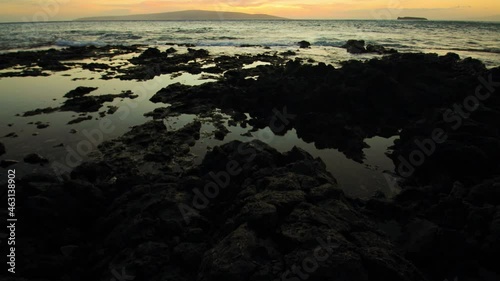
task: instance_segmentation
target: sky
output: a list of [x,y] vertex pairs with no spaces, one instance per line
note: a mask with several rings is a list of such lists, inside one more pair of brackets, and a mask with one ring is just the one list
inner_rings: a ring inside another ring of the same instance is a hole
[[199,10],[230,11],[250,13],[263,13],[295,19],[394,19],[400,16],[409,16],[424,17],[437,20],[500,20],[500,0],[308,0],[168,0],[0,0],[0,22],[11,22],[18,22],[72,20],[80,17],[153,13],[198,9]]

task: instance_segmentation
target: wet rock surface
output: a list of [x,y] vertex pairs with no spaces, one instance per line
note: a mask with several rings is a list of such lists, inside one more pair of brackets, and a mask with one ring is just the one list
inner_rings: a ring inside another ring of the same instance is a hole
[[[304,64],[299,61],[289,61],[283,65],[264,65],[250,71],[254,74],[260,74],[257,79],[247,79],[249,71],[245,70],[226,72],[223,80],[192,87],[176,83],[160,90],[150,101],[173,104],[159,115],[164,116],[180,114],[197,114],[219,108],[224,112],[250,113],[251,118],[248,123],[255,128],[264,128],[273,121],[282,135],[293,128],[297,131],[298,136],[307,142],[314,142],[317,148],[334,148],[340,150],[348,157],[359,162],[364,161],[363,149],[367,147],[364,139],[376,136],[388,137],[399,135],[399,129],[418,118],[424,118],[434,109],[453,106],[453,102],[462,100],[475,91],[479,76],[489,76],[484,66],[470,60],[450,60],[450,56],[439,56],[431,54],[396,54],[378,59],[374,59],[367,62],[349,61],[340,69],[320,63],[316,65]],[[276,120],[276,111],[281,113],[281,120]]]
[[[130,91],[125,91],[119,94],[110,94],[91,96],[87,95],[91,92],[96,90],[98,88],[84,87],[78,87],[68,93],[63,97],[67,98],[60,107],[52,107],[37,109],[25,112],[22,116],[26,117],[44,114],[48,114],[60,111],[70,111],[80,113],[98,112],[102,108],[104,103],[113,101],[118,98],[124,99],[125,98],[134,99],[139,96]],[[81,116],[69,121],[68,124],[74,124],[93,119],[92,116]],[[114,107],[110,107],[107,114],[113,114],[118,108]],[[41,128],[46,128],[43,123],[38,125],[43,127]]]
[[44,157],[39,154],[38,154],[35,153],[27,155],[24,159],[24,162],[31,164],[47,164],[49,161]]
[[405,257],[411,261],[428,276],[432,276],[436,280],[441,280],[457,278],[461,280],[498,280],[500,274],[494,260],[499,250],[500,240],[498,230],[498,215],[500,195],[499,193],[500,179],[496,177],[477,185],[467,185],[457,182],[450,186],[431,185],[423,187],[407,187],[392,201],[381,199],[372,199],[366,203],[366,211],[378,221],[386,233],[392,236],[394,241]]
[[40,121],[36,123],[35,124],[38,130],[39,129],[44,129],[49,127],[51,125],[48,123],[44,123]]
[[97,90],[99,88],[80,86],[73,90],[72,90],[65,95],[64,97],[67,98],[72,98],[81,97],[90,93],[93,91]]
[[13,132],[7,134],[3,137],[8,138],[16,138],[18,137],[17,133]]
[[[167,132],[162,122],[153,121],[134,128],[120,139],[103,144],[100,148],[102,159],[80,165],[61,183],[54,177],[39,175],[26,176],[19,184],[21,200],[26,202],[19,211],[25,221],[19,232],[24,234],[19,240],[25,245],[19,253],[20,257],[38,262],[24,263],[22,272],[29,272],[28,277],[80,280],[94,278],[105,280],[113,277],[113,272],[125,272],[136,280],[275,280],[307,273],[313,279],[341,278],[354,280],[425,280],[417,268],[398,254],[391,242],[378,230],[336,186],[336,182],[323,163],[296,147],[283,155],[260,141],[244,143],[235,141],[216,148],[207,154],[200,166],[188,165],[189,158],[180,144],[191,138],[199,137],[200,124],[196,122],[174,132]],[[155,147],[162,148],[163,156],[154,151]],[[179,170],[173,163],[185,162]],[[29,235],[35,228],[38,235]],[[314,270],[309,269],[312,261]]]
[[365,47],[365,43],[366,44],[364,40],[348,40],[345,44],[341,46],[341,48],[345,48],[349,53],[354,54],[372,53],[376,53],[381,55],[386,54],[393,54],[398,53],[397,50],[393,49],[387,49],[383,46],[379,45],[374,45],[370,44]]
[[83,116],[81,117],[76,118],[72,120],[71,120],[67,123],[68,125],[80,123],[84,121],[91,120],[94,118],[91,116]]
[[[19,253],[25,278],[53,280],[109,280],[124,271],[135,280],[255,280],[304,279],[305,274],[311,280],[498,280],[497,256],[499,252],[500,152],[499,132],[500,102],[497,89],[500,81],[500,68],[488,69],[478,60],[461,58],[455,54],[394,54],[365,62],[347,61],[340,70],[323,63],[305,65],[301,59],[290,61],[271,54],[210,57],[208,51],[192,49],[182,54],[149,49],[131,60],[135,67],[115,71],[124,79],[148,79],[161,74],[180,72],[199,73],[204,63],[216,64],[202,71],[224,75],[217,81],[193,87],[175,83],[159,91],[150,101],[171,104],[148,113],[155,120],[134,128],[122,137],[101,144],[97,155],[68,174],[26,176],[19,183],[19,210],[24,220],[21,230]],[[194,114],[211,118],[216,128],[215,138],[224,139],[228,130],[215,111],[230,115],[229,126],[239,124],[251,127],[249,132],[268,127],[280,136],[295,128],[299,137],[319,148],[335,148],[357,162],[364,161],[365,138],[398,136],[390,154],[396,166],[393,181],[397,180],[403,189],[395,198],[389,199],[380,194],[368,200],[346,198],[336,186],[336,182],[323,163],[297,148],[282,154],[261,142],[231,142],[210,150],[199,165],[190,149],[200,137],[201,122],[195,121],[178,130],[169,130],[162,121],[165,117]],[[30,115],[66,109],[79,112],[98,111],[110,97],[78,94],[58,108],[39,109],[25,114]],[[384,49],[351,41],[351,51],[385,53]],[[257,61],[271,63],[248,69],[242,67]],[[47,68],[58,69],[58,64],[42,63]],[[96,51],[82,49],[80,56]],[[3,60],[5,66],[15,62]]]
[[4,144],[0,142],[0,156],[6,153],[6,149]]
[[66,61],[80,60],[94,58],[109,58],[119,55],[137,52],[140,50],[140,46],[108,46],[102,47],[86,46],[84,47],[71,47],[59,50],[52,49],[41,51],[21,51],[12,53],[0,54],[0,70],[7,69],[18,66],[25,67],[21,72],[8,72],[0,74],[0,77],[33,76],[49,76],[51,72],[65,71],[71,68],[71,63],[67,63]]
[[[500,166],[497,155],[500,155],[498,114],[500,105],[497,88],[500,81],[500,68],[488,70],[477,60],[460,58],[455,54],[440,56],[429,54],[395,54],[381,59],[374,59],[364,63],[354,61],[346,62],[341,70],[325,65],[304,65],[297,61],[290,61],[284,66],[262,66],[257,70],[264,74],[255,80],[245,79],[246,74],[231,73],[222,81],[174,91],[175,87],[162,89],[151,101],[174,104],[165,114],[196,113],[216,108],[229,112],[249,113],[251,117],[248,123],[255,128],[262,128],[270,125],[280,108],[288,123],[277,123],[286,130],[294,128],[300,137],[315,144],[319,148],[333,147],[343,152],[356,161],[363,161],[364,138],[374,136],[400,136],[393,148],[391,155],[395,162],[397,176],[390,180],[398,180],[404,190],[394,200],[375,198],[361,204],[370,217],[379,222],[380,229],[388,235],[406,257],[421,269],[427,278],[434,280],[452,280],[456,277],[467,280],[498,280],[499,273],[493,264],[494,252],[498,253],[497,214],[499,195],[497,190]],[[272,216],[272,207],[256,206],[259,210]]]
[[5,168],[9,167],[18,163],[19,163],[19,161],[13,160],[1,160],[0,163],[0,167]]
[[302,48],[310,48],[311,44],[310,42],[306,41],[302,41],[298,42],[299,47]]
[[[212,57],[208,51],[203,49],[198,49],[188,48],[188,53],[183,53],[173,52],[168,50],[164,52],[154,48],[150,48],[144,52],[139,56],[129,60],[134,66],[130,68],[120,69],[118,77],[123,80],[148,80],[163,74],[174,74],[180,72],[184,72],[192,74],[199,74],[203,72],[210,73],[222,73],[225,71],[233,69],[240,69],[246,64],[251,64],[257,61],[263,62],[276,63],[283,61],[281,57],[269,54],[249,55],[241,55],[229,56],[225,55]],[[210,64],[216,64],[213,66],[202,68],[203,65],[208,65]]]

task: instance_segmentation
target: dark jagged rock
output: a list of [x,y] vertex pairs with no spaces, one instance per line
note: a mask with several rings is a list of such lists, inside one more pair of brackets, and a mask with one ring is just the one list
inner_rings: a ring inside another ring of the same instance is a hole
[[87,96],[77,97],[66,100],[60,108],[60,111],[88,112],[95,112],[99,110],[105,102],[110,102],[117,98],[127,98],[134,99],[139,96],[130,91],[119,94],[113,94],[94,96]]
[[262,45],[248,44],[242,44],[238,47],[243,48],[250,48],[254,47],[252,48],[260,47],[262,48],[263,46]]
[[347,49],[348,52],[353,54],[374,53],[381,54],[379,55],[389,54],[393,54],[398,53],[398,51],[394,49],[386,49],[384,46],[380,45],[376,45],[368,44],[365,48],[365,41],[363,40],[348,40],[347,43],[340,47]]
[[[20,66],[25,67],[22,72],[12,72],[2,73],[1,77],[30,76],[46,76],[51,75],[42,71],[44,70],[53,71],[64,71],[69,69],[69,67],[63,64],[62,61],[77,60],[81,60],[91,58],[99,58],[112,57],[121,54],[126,54],[138,51],[138,46],[106,46],[102,47],[88,46],[83,47],[71,47],[59,50],[52,49],[40,51],[23,51],[0,54],[0,69],[7,69],[16,66]],[[34,63],[42,69],[31,69]]]
[[[248,112],[253,117],[248,123],[257,129],[269,126],[273,121],[276,133],[285,134],[290,128],[296,128],[298,136],[308,142],[314,142],[318,148],[335,148],[345,153],[348,158],[363,162],[363,149],[367,147],[363,140],[375,136],[391,137],[399,134],[398,129],[411,120],[421,118],[422,114],[433,108],[452,106],[455,101],[460,102],[470,93],[474,93],[474,81],[479,73],[486,74],[486,70],[474,62],[466,60],[447,61],[449,56],[445,58],[430,54],[394,54],[389,56],[371,60],[365,63],[354,61],[346,62],[340,70],[324,64],[305,65],[298,61],[290,61],[283,66],[272,65],[258,67],[251,74],[261,74],[257,80],[244,79],[250,74],[250,70],[230,71],[226,72],[224,80],[193,87],[175,84],[161,90],[151,98],[152,101],[173,104],[168,110],[159,112],[161,116],[185,114],[198,114],[220,108],[225,111]],[[285,112],[294,117],[284,121],[276,120],[276,110]],[[443,79],[433,79],[429,77],[440,77]],[[464,82],[456,83],[457,79]]]
[[187,47],[191,48],[196,47],[196,45],[191,43],[169,43],[171,42],[164,44],[167,46],[174,46],[176,45],[180,47]]
[[498,205],[500,201],[500,194],[498,190],[500,179],[495,178],[478,185],[470,186],[457,182],[449,186],[431,186],[406,188],[397,196],[393,202],[385,200],[373,200],[366,205],[371,215],[385,224],[392,222],[392,229],[399,228],[397,233],[393,232],[394,240],[407,258],[424,271],[427,276],[432,276],[438,280],[452,276],[465,280],[489,280],[487,276],[500,276],[498,269],[493,261],[500,245],[500,239],[498,235]]
[[180,71],[185,71],[193,74],[197,74],[201,73],[201,64],[196,60],[208,58],[209,52],[203,49],[195,49],[189,48],[188,53],[169,55],[172,54],[172,50],[164,52],[163,53],[157,49],[153,48],[149,48],[139,56],[128,60],[137,66],[124,69],[119,69],[118,72],[122,74],[118,78],[125,80],[137,79],[140,80],[149,80],[159,75],[179,72]]
[[13,132],[10,133],[4,136],[6,138],[16,138],[18,137],[17,133]]
[[[46,114],[59,111],[88,112],[97,112],[102,107],[105,102],[112,102],[116,98],[127,98],[134,99],[139,96],[130,91],[125,91],[119,94],[111,94],[95,96],[87,96],[88,91],[92,91],[97,88],[77,88],[66,95],[67,97],[72,96],[72,98],[67,99],[60,107],[56,108],[51,107],[43,109],[38,109],[31,111],[25,112],[22,116],[32,116],[40,114]],[[91,119],[85,119],[79,118],[79,122]]]
[[39,129],[44,129],[49,127],[50,125],[47,123],[38,122],[36,123],[35,124],[38,130]]
[[349,53],[356,54],[366,53],[367,51],[365,48],[365,41],[363,40],[348,40],[347,43],[342,46],[342,48],[346,48]]
[[168,54],[172,54],[177,52],[178,51],[174,48],[172,47],[166,50],[167,55]]
[[[26,239],[36,245],[49,245],[53,248],[62,249],[62,254],[45,247],[33,246],[29,252],[30,258],[36,258],[38,262],[19,266],[29,268],[31,276],[42,278],[68,276],[73,280],[87,280],[91,277],[102,279],[112,278],[112,269],[122,269],[137,280],[159,280],[172,278],[184,280],[272,280],[293,277],[293,266],[302,267],[313,254],[321,254],[322,260],[314,271],[308,271],[312,280],[329,279],[343,276],[349,280],[369,280],[369,275],[391,280],[426,280],[413,265],[399,255],[396,250],[356,208],[354,204],[335,187],[336,181],[325,169],[324,163],[297,148],[283,155],[260,141],[245,143],[235,141],[216,148],[207,154],[200,166],[185,170],[176,177],[168,175],[176,171],[169,168],[169,160],[150,159],[142,158],[157,145],[172,151],[171,158],[177,161],[184,158],[178,144],[198,134],[201,124],[193,123],[175,132],[168,132],[161,122],[149,122],[135,128],[120,139],[101,145],[102,160],[81,165],[71,173],[71,178],[61,182],[54,181],[53,177],[34,177],[22,179],[20,185],[24,191],[20,196],[25,203],[20,212],[25,221],[19,239]],[[219,191],[214,195],[209,187],[219,183]],[[194,198],[207,195],[208,204]],[[186,213],[182,211],[189,207],[194,211]],[[23,259],[26,255],[22,250],[19,254]],[[143,165],[149,169],[134,169]],[[228,179],[223,173],[232,173]]]
[[116,113],[119,108],[120,107],[114,106],[108,106],[108,110],[106,112],[107,114],[112,115],[112,114]]
[[200,49],[196,50],[197,49],[188,48],[188,53],[193,55],[193,58],[205,58],[209,56],[209,52],[208,51],[204,49]]
[[311,44],[310,42],[306,41],[301,41],[296,44],[298,44],[300,48],[310,48]]
[[30,111],[25,112],[23,115],[25,117],[38,115],[43,114],[47,114],[52,113],[58,111],[58,108],[54,108],[50,107],[48,108],[38,109]]
[[93,118],[93,117],[89,115],[90,116],[85,116],[79,117],[69,121],[67,124],[70,125],[80,123],[84,121],[92,120]]
[[64,71],[70,69],[70,68],[64,65],[59,61],[56,59],[44,57],[42,57],[37,63],[39,67],[43,68],[44,70],[59,71]]
[[73,90],[72,90],[66,94],[65,95],[64,97],[67,98],[74,98],[81,97],[90,93],[93,91],[97,90],[99,88],[90,87],[86,87],[80,86]]
[[50,74],[42,71],[43,70],[37,69],[25,69],[20,72],[6,72],[0,73],[0,77],[43,77],[50,76]]
[[219,140],[224,140],[224,139],[229,132],[230,134],[230,131],[222,124],[219,123],[215,125],[216,129],[214,133],[215,138]]
[[[203,49],[195,49],[189,48],[187,53],[180,53],[170,54],[162,53],[153,59],[145,60],[139,57],[129,60],[137,66],[129,68],[117,70],[121,74],[119,78],[125,80],[137,79],[140,80],[146,80],[151,79],[158,75],[185,72],[193,74],[199,74],[203,72],[212,73],[222,73],[227,70],[236,69],[240,69],[245,64],[250,64],[257,61],[276,63],[282,61],[282,58],[274,55],[262,54],[254,56],[250,55],[220,56],[215,58],[211,58],[209,52]],[[217,66],[202,69],[203,63],[209,63],[213,61]]]
[[[489,94],[486,89],[487,99],[472,112],[464,106],[464,101],[476,96],[477,77],[471,76],[481,72],[481,67],[464,60],[453,64],[453,68],[457,69],[464,77],[462,81],[471,81],[471,86],[460,85],[464,88],[449,92],[443,89],[442,99],[453,99],[454,103],[436,109],[428,115],[426,122],[410,122],[403,127],[400,140],[395,146],[395,151],[391,156],[394,160],[398,173],[409,180],[416,179],[420,182],[426,184],[434,182],[449,185],[458,180],[467,184],[476,184],[498,173],[499,167],[495,155],[500,152],[500,137],[496,128],[499,124],[496,116],[500,116],[500,100],[495,92]],[[488,71],[483,70],[479,77],[489,77],[490,81],[500,81],[500,69],[496,68]],[[425,157],[424,161],[418,165],[413,165],[410,157],[421,153]],[[440,132],[440,139],[445,139],[445,142],[433,139],[436,129]],[[462,110],[465,118],[460,115],[453,115],[454,110]],[[453,63],[448,54],[446,65]],[[421,149],[423,142],[426,146]]]
[[24,159],[24,162],[31,164],[44,164],[49,162],[47,159],[40,155],[35,153],[27,155]]
[[0,167],[5,168],[7,168],[18,163],[19,163],[19,161],[13,160],[1,160],[0,163]]
[[0,156],[6,153],[6,149],[4,144],[0,142]]
[[370,44],[366,46],[366,52],[369,53],[377,53],[382,55],[383,54],[391,54],[398,53],[398,51],[394,49],[387,49],[383,46],[379,45],[372,45]]
[[102,63],[90,63],[86,64],[82,64],[82,69],[85,69],[93,71],[99,71],[106,70],[111,68],[110,65]]
[[138,58],[138,59],[145,60],[152,59],[156,58],[161,55],[161,51],[156,48],[149,48],[143,52]]
[[[336,186],[336,181],[322,162],[297,147],[283,155],[260,141],[228,143],[210,150],[199,165],[190,149],[200,137],[201,123],[197,121],[177,130],[169,130],[162,121],[152,121],[134,128],[122,137],[103,143],[92,160],[78,167],[69,174],[31,176],[19,181],[19,210],[24,220],[18,235],[29,247],[19,252],[20,260],[36,261],[21,264],[20,272],[29,272],[30,277],[51,280],[109,280],[122,269],[138,280],[275,280],[301,278],[293,275],[293,268],[307,266],[304,262],[325,240],[329,246],[328,257],[307,275],[310,280],[454,280],[496,280],[500,273],[495,261],[500,248],[499,154],[500,98],[494,89],[500,79],[500,68],[488,70],[481,62],[451,54],[394,54],[365,62],[347,61],[340,70],[326,64],[306,65],[299,60],[285,62],[275,56],[224,56],[213,58],[197,50],[175,55],[153,51],[139,59],[135,57],[136,67],[125,74],[138,77],[151,66],[159,67],[157,74],[185,68],[193,72],[200,71],[201,61],[217,65],[203,71],[225,74],[219,81],[193,87],[175,84],[159,91],[151,100],[172,105],[150,113],[156,119],[188,113],[210,119],[222,129],[226,120],[214,113],[215,108],[230,116],[229,125],[248,124],[252,131],[268,127],[279,136],[294,128],[300,138],[321,148],[335,148],[357,162],[363,161],[366,138],[400,136],[392,149],[396,169],[419,150],[425,158],[409,175],[397,170],[403,190],[393,199],[378,195],[365,201],[349,199]],[[460,111],[449,116],[447,112],[477,93],[478,85],[483,85],[483,98],[487,91],[491,94],[455,128]],[[428,141],[437,128],[443,128],[448,140],[433,147]],[[258,60],[267,61],[272,64],[249,69],[241,67]],[[372,52],[384,52],[383,48],[366,46]]]
[[288,51],[280,53],[280,55],[285,56],[293,56],[297,55],[297,53],[293,51],[289,50]]

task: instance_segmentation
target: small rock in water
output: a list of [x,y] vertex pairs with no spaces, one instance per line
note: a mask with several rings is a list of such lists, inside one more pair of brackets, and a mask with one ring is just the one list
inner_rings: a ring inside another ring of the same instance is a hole
[[285,56],[293,56],[297,55],[297,53],[293,51],[290,50],[280,53],[280,55]]
[[311,44],[310,42],[306,41],[302,41],[298,42],[299,47],[302,48],[310,48]]
[[17,138],[18,136],[15,132],[11,132],[13,133],[10,133],[4,136],[4,137],[9,138]]
[[252,137],[252,136],[251,132],[249,132],[241,134],[241,136],[246,137]]
[[27,155],[24,159],[24,162],[31,164],[42,164],[50,162],[47,159],[40,155],[35,153]]
[[70,98],[81,97],[88,94],[93,91],[97,90],[99,88],[90,87],[86,87],[80,86],[73,90],[72,90],[65,95],[64,97],[66,98]]
[[79,131],[75,129],[71,129],[69,132],[69,133],[74,134],[75,134]]
[[48,123],[45,123],[37,122],[37,129],[44,129],[50,126]]
[[365,48],[365,41],[363,40],[348,40],[347,43],[342,46],[342,48],[346,48],[348,52],[354,54],[358,54],[367,52],[367,50]]
[[108,106],[107,114],[111,114],[110,115],[115,113],[118,109],[118,107],[116,106]]
[[168,55],[169,54],[176,53],[177,51],[175,48],[171,47],[165,51]]
[[0,143],[0,155],[2,155],[6,153],[6,149],[3,143]]
[[82,116],[84,117],[79,117],[68,122],[67,124],[70,125],[83,122],[84,121],[91,120],[94,118],[91,116]]
[[370,53],[387,54],[391,54],[398,53],[398,51],[394,49],[386,49],[384,46],[380,45],[367,45],[366,50],[366,52]]

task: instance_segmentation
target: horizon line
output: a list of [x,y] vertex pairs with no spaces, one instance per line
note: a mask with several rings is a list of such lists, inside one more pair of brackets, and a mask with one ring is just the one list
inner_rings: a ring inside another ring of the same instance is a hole
[[[411,15],[399,16],[393,19],[356,18],[291,18],[262,13],[249,13],[229,11],[220,11],[196,9],[192,9],[190,10],[182,10],[162,12],[121,15],[111,15],[89,16],[82,17],[71,19],[66,19],[42,21],[27,21],[23,19],[22,21],[4,21],[0,20],[0,23],[42,23],[65,22],[93,22],[116,21],[114,22],[123,21],[150,21],[154,22],[165,21],[281,21],[311,21],[316,20],[320,21],[337,20],[355,20],[378,21],[397,21],[399,17],[415,17]],[[263,19],[251,19],[253,18],[245,19],[146,19],[142,20],[132,19],[112,19],[114,18],[140,16],[181,13],[183,12],[200,12],[223,13],[229,13],[242,14],[252,16],[267,16],[275,18]],[[490,17],[457,19],[431,19],[424,17],[427,21],[444,21],[467,22],[488,22],[493,23],[500,22],[500,19],[494,19],[495,16],[491,16],[493,19],[489,19]],[[98,19],[100,18],[112,18],[110,19]]]
[[[163,22],[186,21],[228,21],[344,21],[390,21],[407,22],[396,19],[382,19],[360,18],[289,18],[267,19],[231,19],[209,20],[198,19],[198,20],[187,19],[185,20],[180,19],[170,20],[167,19],[163,20],[132,20],[134,19],[126,20],[122,19],[114,20],[79,20],[84,18],[77,19],[58,20],[42,21],[1,21],[0,19],[0,24],[17,24],[28,23],[32,24],[41,23],[73,22],[144,22],[148,21],[153,22]],[[433,22],[437,21],[442,22],[450,21],[457,22],[481,22],[500,23],[500,20],[492,20],[470,19],[428,19],[422,22]],[[101,17],[108,17],[106,16],[98,16]],[[93,18],[92,16],[87,18]]]

